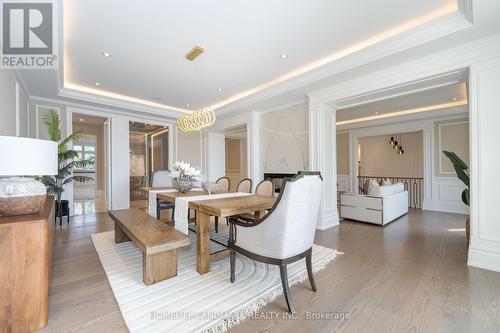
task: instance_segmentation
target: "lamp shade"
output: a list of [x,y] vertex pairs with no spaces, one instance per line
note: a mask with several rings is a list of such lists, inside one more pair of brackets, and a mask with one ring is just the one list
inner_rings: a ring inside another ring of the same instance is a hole
[[29,176],[56,175],[58,172],[58,143],[53,141],[44,140],[20,137],[4,136],[0,136],[0,176]]

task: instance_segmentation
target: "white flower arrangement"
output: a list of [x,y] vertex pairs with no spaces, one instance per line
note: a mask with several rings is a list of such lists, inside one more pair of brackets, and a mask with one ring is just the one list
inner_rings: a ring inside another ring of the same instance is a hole
[[200,171],[198,170],[197,170],[188,163],[183,161],[177,161],[172,164],[171,172],[170,170],[169,176],[174,179],[176,180],[187,181],[191,181],[193,182],[198,180],[200,175]]

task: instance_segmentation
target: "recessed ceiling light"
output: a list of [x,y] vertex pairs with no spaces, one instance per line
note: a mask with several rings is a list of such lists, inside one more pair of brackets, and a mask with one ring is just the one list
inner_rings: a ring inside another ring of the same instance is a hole
[[82,122],[85,120],[82,118],[79,119],[81,123]]
[[111,57],[111,54],[107,52],[103,52],[102,55],[106,57]]
[[221,88],[216,89],[220,92],[222,92],[224,90]]
[[455,97],[451,100],[456,101],[458,99]]
[[98,82],[95,83],[96,86],[100,86],[100,83]]
[[281,57],[283,59],[287,58],[289,56],[286,54],[281,54],[280,58]]
[[191,106],[188,102],[186,105],[186,107],[190,107]]
[[378,112],[373,113],[376,115],[377,115],[380,113]]

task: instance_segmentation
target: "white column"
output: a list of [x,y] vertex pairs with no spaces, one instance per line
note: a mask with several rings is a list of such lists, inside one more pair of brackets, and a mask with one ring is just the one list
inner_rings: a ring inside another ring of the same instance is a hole
[[117,116],[113,116],[110,120],[110,131],[111,143],[110,147],[111,161],[111,208],[115,210],[118,209],[127,209],[130,205],[130,198],[129,145],[129,120],[126,118]]
[[225,134],[222,132],[207,132],[207,147],[207,181],[215,181],[219,178],[225,175]]
[[469,92],[470,112],[470,124],[471,152],[470,156],[471,184],[471,236],[468,261],[469,265],[492,270],[500,272],[500,219],[499,198],[500,178],[498,172],[500,157],[498,146],[500,139],[500,56],[491,60],[472,65],[470,69],[470,88]]
[[257,111],[252,111],[250,117],[249,123],[247,125],[247,132],[248,170],[248,176],[252,179],[254,188],[263,179],[263,174],[261,174],[260,165],[260,115]]
[[337,183],[336,160],[336,110],[325,104],[315,102],[313,99],[309,98],[309,166],[310,171],[320,171],[323,178],[323,186],[321,202],[320,215],[317,224],[317,229],[323,230],[339,225],[339,219],[337,209]]

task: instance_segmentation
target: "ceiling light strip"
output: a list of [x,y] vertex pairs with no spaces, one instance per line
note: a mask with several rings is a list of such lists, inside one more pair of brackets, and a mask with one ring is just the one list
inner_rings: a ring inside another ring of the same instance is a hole
[[467,105],[467,100],[462,100],[460,101],[440,104],[412,109],[404,110],[396,112],[365,117],[349,120],[335,122],[337,126],[369,121],[389,118],[406,115],[425,112],[434,111],[441,109],[447,108]]

